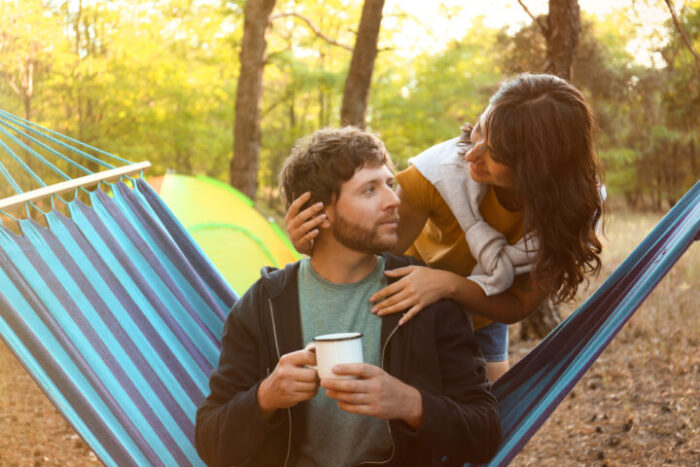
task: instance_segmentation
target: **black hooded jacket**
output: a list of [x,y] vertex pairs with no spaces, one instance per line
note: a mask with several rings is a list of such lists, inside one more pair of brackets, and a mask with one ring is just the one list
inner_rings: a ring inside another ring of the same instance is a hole
[[[401,466],[462,465],[466,462],[483,463],[493,457],[500,443],[500,425],[495,400],[485,373],[485,363],[478,349],[470,321],[456,303],[443,300],[423,310],[399,328],[400,312],[382,317],[381,341],[383,370],[418,389],[422,397],[424,416],[422,424],[416,431],[400,420],[388,420],[394,446],[392,456],[383,465]],[[196,413],[196,446],[201,457],[208,465],[285,466],[294,457],[305,422],[304,401],[287,410],[278,410],[272,420],[264,421],[257,402],[257,392],[260,382],[274,370],[280,356],[303,348],[297,282],[298,262],[281,269],[265,268],[261,277],[233,307],[225,323],[219,365],[210,378],[211,393]],[[386,270],[415,264],[414,258],[384,254]]]

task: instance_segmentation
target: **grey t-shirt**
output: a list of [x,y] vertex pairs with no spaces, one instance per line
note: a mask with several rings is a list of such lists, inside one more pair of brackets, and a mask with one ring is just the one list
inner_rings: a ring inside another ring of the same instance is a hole
[[[303,340],[306,345],[317,335],[344,332],[363,332],[363,355],[365,363],[380,366],[381,351],[380,347],[381,319],[370,312],[369,297],[388,283],[384,275],[384,259],[379,257],[375,269],[362,280],[349,284],[335,284],[324,279],[312,267],[309,258],[301,261],[298,278]],[[323,388],[319,388],[318,394],[307,403],[307,425],[296,459],[292,459],[291,465],[302,467],[348,466],[357,464],[362,461],[380,461],[391,457],[392,442],[386,421],[373,417],[349,413],[338,408],[336,401],[327,397]]]

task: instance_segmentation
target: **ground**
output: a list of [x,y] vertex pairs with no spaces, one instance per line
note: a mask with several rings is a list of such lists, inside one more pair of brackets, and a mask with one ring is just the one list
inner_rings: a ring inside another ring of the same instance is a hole
[[[512,463],[513,466],[626,466],[631,465],[700,466],[700,351],[700,245],[696,243],[662,281],[623,329]],[[98,459],[51,404],[7,348],[0,341],[0,467],[36,465],[58,466],[99,464]],[[613,214],[608,221],[604,270],[588,291],[581,294],[582,300],[611,272],[660,218],[652,215]],[[511,361],[515,362],[537,343],[533,341],[511,343]]]

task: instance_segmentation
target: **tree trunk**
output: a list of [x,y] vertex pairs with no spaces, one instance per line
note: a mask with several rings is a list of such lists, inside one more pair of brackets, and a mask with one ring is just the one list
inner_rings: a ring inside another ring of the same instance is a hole
[[364,129],[372,75],[375,60],[377,53],[377,45],[382,16],[382,11],[384,4],[384,0],[365,0],[363,7],[359,28],[348,74],[345,85],[341,111],[341,125],[354,125]]
[[24,94],[25,120],[31,121],[33,117],[32,112],[33,83],[34,81],[34,57],[28,57],[26,61],[25,79],[23,88]]
[[[581,29],[579,4],[577,0],[549,0],[549,9],[546,28],[542,28],[546,39],[546,72],[560,77],[571,82],[573,78],[573,67]],[[532,338],[543,338],[562,321],[558,305],[547,299],[525,320],[521,324],[520,333],[522,339]]]
[[689,158],[690,160],[692,177],[697,180],[698,171],[696,161],[696,152],[695,139],[691,138],[688,144],[689,152]]
[[237,188],[253,200],[257,190],[257,177],[261,135],[260,124],[260,104],[262,93],[262,81],[266,44],[265,33],[271,12],[275,4],[275,0],[247,0],[244,14],[244,30],[240,54],[240,71],[237,90],[235,108],[234,141],[234,154],[230,164],[229,180],[231,185]]
[[547,299],[527,318],[520,323],[520,340],[539,339],[544,337],[562,321],[558,306],[553,303],[551,299]]
[[546,66],[545,71],[558,76],[569,81],[573,81],[573,66],[581,29],[579,4],[577,0],[549,0],[549,12],[547,18],[546,40],[547,48]]

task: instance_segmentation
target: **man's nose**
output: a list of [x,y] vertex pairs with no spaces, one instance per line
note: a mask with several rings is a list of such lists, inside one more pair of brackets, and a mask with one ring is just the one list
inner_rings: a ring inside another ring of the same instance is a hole
[[391,187],[387,186],[387,192],[386,203],[387,207],[392,208],[398,207],[400,204],[400,200],[395,190]]

